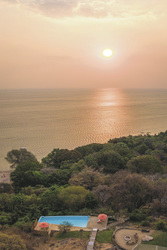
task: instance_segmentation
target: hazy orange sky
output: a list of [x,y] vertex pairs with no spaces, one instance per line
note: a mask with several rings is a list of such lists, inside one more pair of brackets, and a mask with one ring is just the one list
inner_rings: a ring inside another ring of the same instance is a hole
[[[140,88],[167,88],[167,0],[55,0],[0,0],[0,88],[85,88],[89,87]],[[112,48],[115,54],[110,58],[105,58],[100,54],[104,48]]]

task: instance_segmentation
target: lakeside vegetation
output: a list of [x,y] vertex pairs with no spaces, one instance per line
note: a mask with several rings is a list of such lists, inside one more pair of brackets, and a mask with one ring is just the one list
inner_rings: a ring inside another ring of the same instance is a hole
[[103,144],[95,143],[80,147],[75,148],[74,150],[62,149],[54,149],[45,157],[39,163],[33,154],[25,149],[13,150],[7,153],[6,160],[10,163],[13,170],[11,177],[12,184],[1,184],[0,195],[0,229],[2,234],[7,226],[20,228],[24,232],[29,233],[35,220],[42,215],[87,215],[104,213],[115,218],[122,216],[129,217],[130,221],[162,230],[167,232],[167,131],[154,135],[147,134],[145,135],[131,136],[112,139]]

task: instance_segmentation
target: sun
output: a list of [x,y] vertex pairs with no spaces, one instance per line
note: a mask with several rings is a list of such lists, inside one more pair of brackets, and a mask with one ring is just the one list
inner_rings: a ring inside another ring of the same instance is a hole
[[113,53],[113,51],[111,49],[107,48],[108,49],[104,49],[102,52],[102,55],[107,58],[108,58],[112,57]]

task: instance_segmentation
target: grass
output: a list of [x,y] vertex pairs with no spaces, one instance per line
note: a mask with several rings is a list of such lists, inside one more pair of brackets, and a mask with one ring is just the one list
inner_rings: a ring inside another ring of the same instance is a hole
[[113,231],[112,229],[109,231],[101,231],[97,233],[97,236],[96,241],[99,243],[112,243],[112,239]]
[[[58,232],[54,234],[54,238],[59,239],[73,238],[77,238],[84,239],[82,238],[89,239],[91,232],[85,231],[82,232],[78,231],[69,231],[71,232],[62,233]],[[99,243],[112,243],[112,241],[113,229],[110,229],[110,231],[99,231],[97,234],[96,242],[97,241]]]
[[142,244],[156,245],[164,247],[167,247],[167,232],[158,231],[156,232],[152,235],[154,239],[152,241],[148,242],[142,242]]
[[86,232],[75,231],[71,231],[69,232],[63,233],[59,233],[59,232],[54,235],[55,238],[58,239],[73,238],[84,238],[88,239],[90,236],[90,232],[84,231]]

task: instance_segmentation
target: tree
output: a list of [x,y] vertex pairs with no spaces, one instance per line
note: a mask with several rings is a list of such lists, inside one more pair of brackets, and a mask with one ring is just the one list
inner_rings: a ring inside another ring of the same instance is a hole
[[127,145],[128,144],[126,144],[122,142],[119,142],[115,144],[113,148],[113,150],[114,150],[119,153],[119,154],[123,156],[124,155],[125,156],[131,153],[131,151]]
[[103,149],[103,144],[95,143],[91,143],[93,144],[90,144],[83,146],[75,148],[76,151],[80,152],[83,157],[88,156],[90,154],[94,154],[92,153],[98,152]]
[[19,191],[22,187],[38,185],[36,184],[42,184],[42,178],[44,178],[44,177],[43,173],[38,170],[40,170],[42,166],[36,161],[28,161],[26,162],[20,163],[11,174],[11,179],[13,182],[13,184],[15,191]]
[[112,208],[113,210],[118,211],[121,209],[127,209],[130,211],[144,205],[152,200],[154,193],[154,189],[151,182],[147,179],[138,174],[132,174],[127,171],[123,170],[120,171],[111,176],[111,179],[110,186],[102,185],[100,185],[92,190],[96,198],[100,201],[100,205],[104,206],[108,206]]
[[97,157],[98,165],[102,167],[103,167],[103,172],[106,173],[113,173],[117,172],[117,171],[125,168],[125,163],[122,156],[118,153],[112,150],[110,151],[104,152],[100,152]]
[[60,168],[62,162],[66,161],[73,162],[71,163],[76,162],[82,158],[82,156],[78,151],[74,150],[63,149],[55,148],[57,149],[53,149],[51,153],[49,153],[46,157],[42,159],[42,162],[45,166],[50,167]]
[[122,176],[122,181],[119,177],[119,183],[118,181],[116,177],[117,176],[113,176],[114,180],[113,184],[110,186],[110,190],[112,194],[111,205],[115,211],[116,210],[117,210],[125,208],[131,211],[134,209],[138,208],[145,204],[150,202],[152,199],[154,191],[154,189],[150,181],[147,179],[138,174],[127,174],[127,176]]
[[10,167],[13,168],[15,168],[17,165],[26,161],[37,161],[36,157],[30,152],[25,149],[26,148],[21,148],[20,150],[14,149],[8,152],[6,157],[5,158],[8,162],[12,164]]
[[73,210],[77,210],[83,207],[84,206],[86,197],[89,192],[84,187],[78,186],[70,186],[61,190],[58,196],[62,203],[63,205],[64,203],[65,208],[71,209]]
[[110,187],[106,185],[101,185],[97,186],[97,187],[93,189],[93,193],[94,195],[98,200],[100,204],[101,205],[103,206],[110,205],[112,197],[112,191]]
[[63,187],[57,187],[59,186],[55,185],[53,186],[52,186],[41,195],[41,201],[42,207],[41,209],[44,214],[48,214],[49,211],[53,211],[57,212],[62,210],[62,205],[63,205],[61,200],[59,198],[59,194],[62,188]]
[[94,186],[95,187],[99,185],[104,184],[104,180],[105,178],[104,174],[98,172],[91,168],[85,167],[82,171],[78,173],[74,173],[74,174],[69,180],[69,184],[71,185],[78,186],[82,186],[86,188],[87,189],[92,190]]
[[153,174],[151,173],[161,172],[162,170],[161,162],[155,157],[151,155],[143,155],[135,157],[135,158],[128,161],[127,166],[132,172],[143,173],[148,173]]
[[145,143],[143,143],[141,144],[135,148],[138,153],[142,155],[146,153],[145,152],[149,149],[148,146],[145,145]]
[[52,186],[50,185],[56,184],[60,186],[65,185],[67,184],[69,179],[71,175],[71,173],[69,169],[57,169],[55,172],[47,176],[47,178],[46,182],[47,186]]
[[92,192],[89,192],[86,197],[85,201],[85,205],[87,209],[88,208],[92,209],[97,207],[99,203],[98,199],[96,198]]

